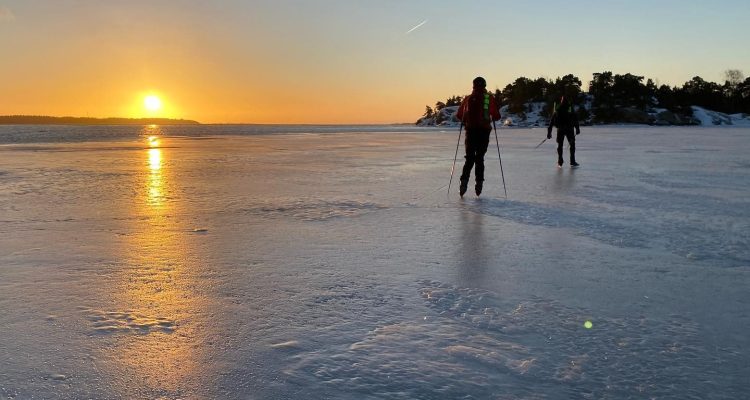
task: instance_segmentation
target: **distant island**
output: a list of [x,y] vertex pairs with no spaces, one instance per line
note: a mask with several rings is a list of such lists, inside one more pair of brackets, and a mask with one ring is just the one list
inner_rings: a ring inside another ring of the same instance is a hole
[[62,117],[23,115],[9,115],[7,116],[0,116],[0,125],[97,125],[199,125],[200,123],[192,120],[160,118],[106,118],[72,117],[68,116]]
[[[524,127],[546,126],[562,95],[573,102],[579,120],[584,124],[644,124],[661,126],[674,125],[694,125],[713,126],[717,125],[750,126],[750,80],[739,70],[726,70],[724,84],[706,81],[697,75],[680,86],[660,85],[654,80],[631,74],[614,74],[610,71],[594,73],[586,91],[582,91],[583,81],[571,73],[553,80],[542,77],[534,79],[523,77],[518,78],[502,90],[496,89],[491,93],[500,109],[504,125]],[[419,126],[459,126],[459,122],[455,115],[462,101],[463,96],[451,96],[445,101],[438,101],[434,107],[425,106],[425,112],[415,123]]]

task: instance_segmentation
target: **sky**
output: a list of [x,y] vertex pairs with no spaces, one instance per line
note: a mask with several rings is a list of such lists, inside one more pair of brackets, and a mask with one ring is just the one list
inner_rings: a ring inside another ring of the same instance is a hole
[[[697,75],[709,81],[723,82],[725,69],[738,69],[750,76],[750,54],[748,50],[750,2],[746,0],[691,1],[686,0],[570,1],[315,0],[175,1],[0,0],[0,115],[28,114],[61,116],[186,118],[206,123],[412,123],[434,102],[470,92],[473,77],[485,76],[489,89],[502,88],[520,76],[553,78],[571,73],[587,83],[594,72],[634,73],[663,84],[680,85]],[[156,95],[162,103],[158,111],[145,108],[143,98]]]

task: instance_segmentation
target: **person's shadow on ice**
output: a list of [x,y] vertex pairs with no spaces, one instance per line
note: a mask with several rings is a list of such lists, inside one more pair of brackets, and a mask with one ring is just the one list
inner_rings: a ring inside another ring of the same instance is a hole
[[480,287],[483,281],[486,277],[488,267],[487,252],[487,241],[485,236],[483,223],[485,216],[480,213],[465,210],[461,212],[461,225],[462,229],[461,244],[458,251],[459,267],[459,279],[465,287]]

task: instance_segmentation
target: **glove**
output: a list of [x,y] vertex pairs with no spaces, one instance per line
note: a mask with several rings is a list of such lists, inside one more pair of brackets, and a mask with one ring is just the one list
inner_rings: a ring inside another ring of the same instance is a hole
[[580,129],[577,129],[576,131],[576,135],[579,135],[580,133]]
[[548,130],[547,137],[547,139],[551,139],[551,131]]

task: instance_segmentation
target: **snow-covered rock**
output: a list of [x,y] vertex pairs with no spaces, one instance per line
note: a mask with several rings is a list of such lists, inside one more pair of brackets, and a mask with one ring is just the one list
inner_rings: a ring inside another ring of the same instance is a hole
[[750,115],[742,113],[740,114],[727,114],[710,110],[696,106],[692,106],[693,113],[693,117],[700,122],[700,124],[704,126],[723,125],[729,125],[750,126]]
[[528,111],[524,113],[514,114],[509,112],[507,105],[501,107],[500,111],[503,125],[508,126],[528,127],[539,126],[546,126],[547,122],[547,118],[541,115],[544,109],[545,103],[541,102],[531,102],[533,103],[528,103],[523,107]]
[[436,112],[434,116],[430,117],[422,117],[417,121],[416,126],[458,126],[459,122],[455,115],[459,107],[460,106],[446,106]]

